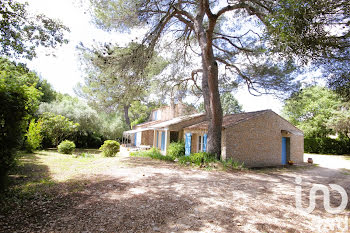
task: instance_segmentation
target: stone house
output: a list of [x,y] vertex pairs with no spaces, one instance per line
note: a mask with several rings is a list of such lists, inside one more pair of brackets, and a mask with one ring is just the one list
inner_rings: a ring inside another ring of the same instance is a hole
[[165,154],[168,147],[171,142],[175,142],[180,141],[183,137],[183,129],[188,126],[201,122],[205,120],[205,115],[202,113],[196,113],[195,109],[181,103],[171,106],[167,106],[157,109],[156,109],[151,112],[149,121],[134,126],[132,130],[126,131],[124,133],[124,137],[128,138],[132,145],[138,147],[147,147],[145,148],[154,147],[159,148],[161,152]]
[[[290,160],[296,163],[302,163],[304,151],[304,139],[303,132],[294,126],[286,120],[271,110],[265,110],[261,111],[251,112],[237,114],[227,115],[223,118],[222,133],[222,158],[225,159],[231,158],[237,161],[242,162],[249,167],[284,165]],[[208,126],[208,122],[204,121],[184,128],[184,137],[186,144],[186,154],[199,152],[206,150],[206,142]]]
[[[222,158],[225,159],[231,158],[237,161],[242,162],[249,167],[284,165],[290,160],[299,163],[303,162],[304,144],[303,132],[294,126],[286,120],[271,110],[259,111],[228,115],[224,116],[222,128]],[[124,135],[129,135],[131,142],[134,146],[142,147],[142,146],[159,148],[165,154],[168,147],[171,142],[185,140],[186,155],[203,151],[206,151],[208,123],[204,114],[200,113],[190,114],[186,115],[183,111],[181,105],[173,107],[166,107],[154,110],[151,115],[150,121],[135,126],[133,130],[126,131]]]

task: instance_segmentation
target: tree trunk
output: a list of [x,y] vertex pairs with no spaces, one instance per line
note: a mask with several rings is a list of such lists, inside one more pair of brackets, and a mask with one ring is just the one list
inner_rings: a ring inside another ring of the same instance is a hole
[[198,22],[196,24],[198,40],[201,48],[202,64],[203,71],[202,82],[202,87],[204,102],[207,118],[209,122],[208,128],[207,149],[207,153],[215,154],[218,159],[222,158],[221,157],[221,145],[222,123],[223,116],[218,85],[218,66],[215,60],[212,45],[212,40],[211,35],[204,31],[202,23]]
[[125,105],[123,106],[124,110],[124,113],[125,121],[129,129],[131,129],[131,125],[129,115],[128,115],[130,104]]

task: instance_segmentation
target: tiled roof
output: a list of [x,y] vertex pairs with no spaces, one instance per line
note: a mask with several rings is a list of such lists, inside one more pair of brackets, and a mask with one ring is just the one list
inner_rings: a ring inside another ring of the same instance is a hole
[[[256,116],[267,112],[272,110],[261,110],[263,111],[258,111],[252,112],[242,113],[227,115],[223,117],[223,121],[222,126],[224,128],[234,125],[247,120]],[[209,122],[207,121],[203,121],[203,122],[187,127],[186,128],[186,129],[190,129],[207,130]]]

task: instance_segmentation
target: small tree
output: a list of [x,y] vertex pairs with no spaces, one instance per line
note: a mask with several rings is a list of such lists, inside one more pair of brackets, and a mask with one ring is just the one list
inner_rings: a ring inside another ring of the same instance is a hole
[[43,135],[49,139],[50,139],[54,146],[56,146],[63,140],[67,138],[77,131],[79,126],[79,124],[69,120],[69,119],[63,116],[50,113],[44,113],[40,119],[42,123],[42,131]]
[[30,122],[28,130],[25,136],[26,136],[26,150],[31,153],[38,148],[39,148],[42,141],[43,137],[41,134],[42,124],[42,122],[35,122],[35,119],[34,119]]

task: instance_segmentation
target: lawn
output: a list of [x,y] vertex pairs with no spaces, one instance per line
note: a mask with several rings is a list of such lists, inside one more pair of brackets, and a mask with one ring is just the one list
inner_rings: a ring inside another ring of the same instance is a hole
[[[283,169],[249,170],[230,172],[219,170],[210,171],[193,166],[181,166],[173,162],[161,161],[144,157],[129,157],[122,153],[113,158],[103,158],[97,150],[80,151],[76,154],[89,153],[94,155],[83,158],[72,155],[63,155],[51,150],[41,151],[31,155],[25,154],[21,156],[18,169],[10,175],[11,183],[9,190],[1,196],[0,223],[0,232],[158,232],[318,232],[322,229],[329,229],[333,226],[327,221],[342,221],[349,211],[336,215],[328,214],[324,209],[320,199],[313,213],[308,215],[295,208],[295,177],[303,177],[303,189],[306,193],[314,183],[327,185],[331,183],[339,184],[349,192],[350,186],[348,171],[311,166],[300,169]],[[331,203],[336,206],[339,202],[339,196],[331,194]]]

